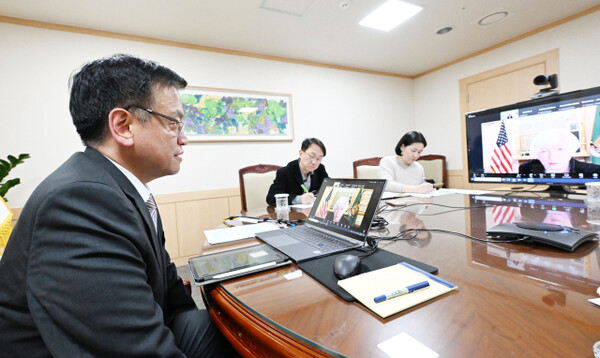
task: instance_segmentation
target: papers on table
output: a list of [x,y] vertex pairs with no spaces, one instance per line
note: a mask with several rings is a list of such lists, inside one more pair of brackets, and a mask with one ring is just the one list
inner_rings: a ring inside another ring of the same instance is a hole
[[444,188],[439,189],[426,194],[412,193],[401,193],[391,192],[385,191],[382,197],[382,200],[400,198],[409,196],[426,198],[439,196],[451,194],[463,194],[480,195],[487,194],[493,191],[487,190],[474,190],[462,189]]
[[279,227],[273,223],[263,222],[255,224],[237,226],[233,227],[209,230],[204,231],[207,241],[211,244],[217,244],[240,240],[255,237],[256,233],[275,230],[279,230]]
[[385,352],[390,358],[418,357],[421,358],[436,358],[440,355],[411,336],[404,332],[378,344],[378,348]]
[[430,193],[424,194],[411,193],[408,195],[415,197],[433,197],[451,194],[465,194],[480,195],[492,192],[491,191],[483,190],[475,190],[459,189],[444,188],[435,190]]
[[2,198],[0,196],[0,224],[1,224],[8,220],[12,212],[10,210],[8,206]]
[[395,192],[385,191],[382,196],[382,200],[388,200],[392,199],[401,198],[409,196],[409,194],[407,193],[399,193]]
[[310,204],[293,204],[289,206],[292,208],[296,208],[301,209],[312,208],[313,204],[312,203]]
[[[589,299],[588,301],[598,306],[600,306],[600,298],[597,298],[593,299]],[[597,292],[599,296],[600,294],[600,287],[599,287],[596,292]]]

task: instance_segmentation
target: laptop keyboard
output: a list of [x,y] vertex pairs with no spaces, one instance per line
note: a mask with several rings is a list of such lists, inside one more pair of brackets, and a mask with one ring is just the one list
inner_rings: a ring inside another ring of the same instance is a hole
[[298,240],[318,249],[323,252],[332,252],[350,248],[355,246],[345,241],[311,228],[304,226],[299,226],[285,230],[286,234]]

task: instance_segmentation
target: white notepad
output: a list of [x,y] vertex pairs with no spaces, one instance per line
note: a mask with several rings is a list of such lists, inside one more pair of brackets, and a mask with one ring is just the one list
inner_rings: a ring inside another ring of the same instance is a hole
[[[372,271],[345,279],[338,281],[338,285],[354,296],[359,301],[368,308],[383,318],[384,318],[449,292],[457,288],[457,286],[449,282],[431,274],[405,262],[404,262],[381,269]],[[406,294],[378,303],[374,303],[374,298],[423,281],[429,281],[429,287]]]

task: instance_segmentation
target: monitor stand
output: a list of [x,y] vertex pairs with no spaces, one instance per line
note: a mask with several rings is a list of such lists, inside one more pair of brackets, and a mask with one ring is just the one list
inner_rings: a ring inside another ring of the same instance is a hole
[[554,185],[550,184],[547,189],[540,191],[543,193],[547,193],[550,197],[561,198],[566,198],[568,194],[576,194],[578,193],[569,188],[564,185]]
[[524,192],[528,193],[547,194],[553,198],[566,198],[570,194],[580,194],[564,185],[548,185],[547,189],[541,190],[525,190],[511,191],[503,196],[510,196],[511,194]]

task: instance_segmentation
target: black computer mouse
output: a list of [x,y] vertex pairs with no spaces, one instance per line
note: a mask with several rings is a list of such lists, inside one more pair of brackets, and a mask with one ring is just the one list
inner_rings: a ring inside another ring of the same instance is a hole
[[355,275],[361,272],[361,258],[355,255],[348,254],[338,255],[335,259],[333,267],[335,277],[341,280]]

